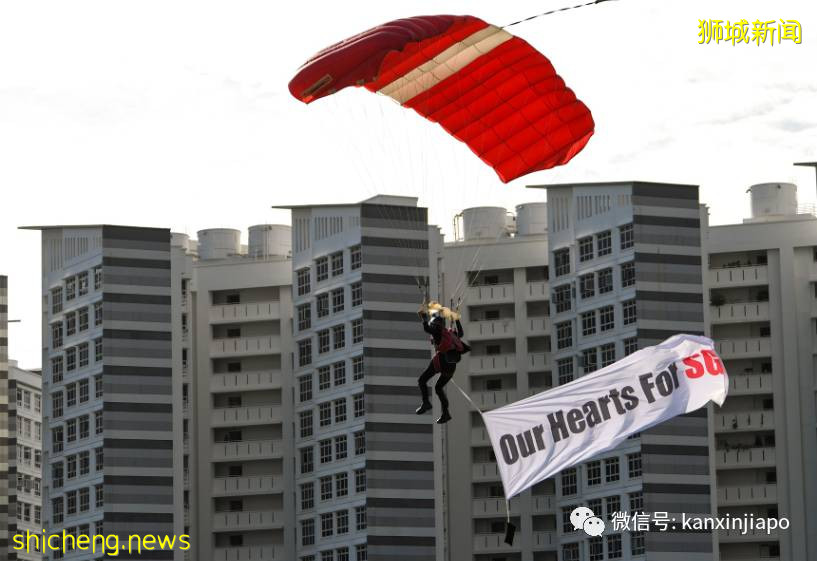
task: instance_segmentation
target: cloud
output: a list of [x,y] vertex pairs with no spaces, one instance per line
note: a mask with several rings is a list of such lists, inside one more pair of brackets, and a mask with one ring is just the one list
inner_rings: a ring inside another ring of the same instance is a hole
[[817,127],[817,123],[797,120],[795,119],[787,118],[772,123],[775,127],[786,132],[800,132],[812,128]]

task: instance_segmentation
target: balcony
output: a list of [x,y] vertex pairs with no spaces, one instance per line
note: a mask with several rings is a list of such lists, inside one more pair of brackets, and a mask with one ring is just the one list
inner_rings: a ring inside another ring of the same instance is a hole
[[475,286],[469,287],[465,298],[469,305],[503,303],[509,303],[514,301],[514,288],[512,283],[507,284],[487,285]]
[[539,531],[533,533],[532,547],[535,549],[557,549],[558,539],[555,532],[551,531]]
[[211,426],[216,427],[220,427],[267,424],[282,422],[280,405],[265,405],[263,406],[254,406],[219,408],[213,409],[211,415]]
[[768,267],[765,265],[757,265],[753,266],[737,267],[715,269],[709,270],[709,279],[711,287],[749,286],[756,285],[763,285],[768,283]]
[[225,512],[216,512],[213,516],[213,531],[247,531],[279,528],[283,528],[283,518],[280,512],[269,510],[263,511],[247,511]]
[[766,394],[773,392],[773,383],[772,374],[768,373],[762,373],[758,374],[737,374],[729,376],[729,396],[737,395]]
[[190,454],[190,439],[189,435],[184,435],[183,438],[183,450],[184,454]]
[[472,465],[472,479],[475,481],[500,481],[500,477],[497,465],[495,462],[489,462],[487,463],[476,463]]
[[254,371],[214,374],[210,378],[210,391],[215,393],[242,391],[281,389],[281,384],[280,373],[269,370],[263,371]]
[[766,411],[742,412],[717,414],[715,417],[715,432],[722,433],[767,430],[774,430],[774,414],[773,410],[766,410]]
[[480,374],[511,373],[516,372],[516,356],[513,354],[499,354],[497,355],[484,355],[480,356],[474,355],[470,355],[469,364],[469,369],[472,374]]
[[[474,516],[506,517],[506,502],[504,497],[493,497],[491,498],[476,498],[472,500],[472,512]],[[510,502],[510,512],[512,516],[519,514],[519,507],[517,501]]]
[[230,461],[249,460],[281,458],[283,452],[273,439],[255,440],[224,442],[217,442],[212,445],[212,459],[215,461]]
[[532,317],[527,319],[527,322],[525,326],[527,334],[531,336],[543,336],[550,332],[550,328],[549,319],[546,317]]
[[717,450],[715,454],[716,466],[719,469],[745,469],[774,467],[776,464],[776,452],[774,447],[756,447],[754,448],[743,448],[727,450]]
[[504,542],[505,536],[502,534],[484,533],[486,534],[475,534],[473,537],[473,549],[474,553],[505,552],[510,548]]
[[536,300],[549,300],[549,290],[547,281],[537,281],[535,282],[527,282],[526,289],[525,299],[529,301]]
[[277,301],[265,301],[253,303],[219,305],[213,306],[210,311],[210,324],[275,320],[280,319],[280,303]]
[[740,323],[756,321],[769,321],[769,302],[758,302],[732,303],[718,306],[710,306],[710,319],[711,323],[716,324],[733,323],[732,322]]
[[546,370],[550,368],[550,362],[549,353],[541,352],[536,353],[528,353],[528,371]]
[[517,400],[517,390],[507,390],[503,391],[499,391],[483,391],[473,392],[471,395],[474,402],[480,409],[491,409],[509,404]]
[[771,339],[768,337],[760,337],[758,338],[724,339],[715,341],[716,352],[723,359],[729,359],[752,358],[767,357],[771,355]]
[[256,476],[236,477],[218,477],[213,480],[212,491],[213,496],[251,495],[256,494],[262,494],[281,493],[283,490],[283,486],[280,480],[271,475],[260,475]]
[[471,442],[472,446],[490,446],[491,444],[488,434],[486,429],[478,427],[471,428]]
[[718,487],[718,506],[741,506],[752,505],[773,504],[777,502],[777,488],[776,484],[761,484],[757,485]]
[[515,338],[515,322],[513,318],[505,318],[507,319],[476,321],[469,322],[466,331],[466,338],[472,341],[487,339]]
[[252,546],[219,548],[214,548],[213,561],[271,561],[276,558],[276,550],[279,555],[283,555],[283,546],[263,545],[265,546]]
[[[724,543],[757,542],[772,542],[778,540],[778,532],[776,529],[770,532],[762,530],[753,529],[746,531],[739,529],[732,529],[728,530],[719,530],[719,542]],[[779,558],[769,558],[762,561],[773,561]]]
[[554,513],[556,509],[554,502],[554,496],[550,495],[532,495],[531,500],[531,509],[533,514],[547,514]]
[[233,356],[245,356],[269,354],[281,354],[280,336],[274,336],[242,337],[215,339],[210,342],[210,356],[214,358]]

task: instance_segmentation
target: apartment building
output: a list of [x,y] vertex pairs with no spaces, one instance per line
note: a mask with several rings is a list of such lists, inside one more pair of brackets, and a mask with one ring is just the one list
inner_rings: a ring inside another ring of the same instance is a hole
[[706,278],[709,291],[708,325],[730,377],[729,397],[714,416],[714,435],[711,452],[717,471],[717,507],[721,516],[788,517],[792,526],[784,531],[722,532],[718,538],[721,561],[741,559],[817,559],[817,476],[817,452],[815,406],[815,359],[817,331],[817,221],[812,210],[799,210],[795,184],[771,183],[751,186],[751,217],[738,224],[709,227],[706,240],[709,262]]
[[438,229],[427,226],[427,211],[412,198],[380,195],[356,204],[292,207],[294,339],[293,375],[297,385],[294,397],[295,495],[297,526],[296,560],[303,561],[377,561],[434,558],[436,546],[433,435],[433,418],[413,414],[418,401],[417,379],[432,355],[416,314],[427,283],[432,297],[437,297],[438,259],[440,240]]
[[0,467],[0,554],[11,560],[17,559],[16,553],[12,547],[11,539],[16,532],[16,485],[14,480],[16,471],[15,407],[16,403],[11,397],[8,374],[8,281],[6,276],[0,275],[0,408]]
[[[16,478],[16,532],[25,536],[27,532],[41,536],[42,526],[42,439],[43,433],[42,396],[41,391],[42,381],[40,372],[30,371],[19,368],[16,361],[9,360],[8,377],[10,395],[16,395],[15,419],[14,423],[15,429],[17,467]],[[21,550],[16,552],[17,558],[24,561],[42,561],[42,552]]]
[[[638,182],[620,182],[533,186],[547,189],[550,315],[553,336],[551,358],[554,385],[560,385],[612,363],[642,347],[653,345],[676,333],[704,333],[703,291],[701,259],[701,214],[696,186]],[[627,440],[622,446],[554,477],[560,561],[616,559],[686,560],[711,560],[714,542],[710,532],[686,532],[680,527],[662,532],[615,531],[609,526],[602,537],[589,538],[582,532],[574,532],[568,514],[581,504],[608,519],[614,511],[663,512],[680,519],[680,513],[710,513],[711,507],[707,409],[673,419]]]
[[[65,531],[72,535],[116,534],[126,542],[129,535],[171,535],[182,529],[174,525],[173,487],[182,480],[173,463],[170,299],[170,232],[164,229],[101,225],[82,226],[46,226],[29,228],[42,231],[43,359],[44,467],[44,504],[43,527],[48,535]],[[60,551],[47,551],[47,559],[97,560],[101,552],[74,550],[63,555]],[[152,551],[153,559],[173,559],[173,551]],[[119,559],[140,558],[121,550]]]
[[[481,410],[489,410],[549,389],[552,385],[550,353],[551,339],[548,278],[547,203],[530,203],[517,207],[515,216],[498,207],[480,207],[463,210],[461,234],[444,248],[444,302],[460,303],[466,339],[473,349],[458,366],[454,379],[470,396]],[[510,515],[518,530],[513,547],[504,543],[506,513],[504,495],[492,448],[480,416],[452,385],[448,389],[454,418],[446,424],[437,443],[443,447],[442,476],[438,497],[445,507],[444,522],[445,532],[437,559],[487,561],[496,559],[536,561],[557,560],[558,540],[554,480],[543,482],[510,501]]]
[[174,378],[181,382],[181,406],[178,418],[180,447],[178,458],[184,469],[184,487],[178,490],[187,532],[194,544],[187,557],[199,561],[289,560],[294,558],[294,495],[292,491],[292,436],[291,293],[292,263],[290,257],[291,234],[289,226],[261,225],[249,228],[249,245],[240,244],[241,231],[229,229],[200,230],[196,241],[182,234],[173,235],[173,290]]

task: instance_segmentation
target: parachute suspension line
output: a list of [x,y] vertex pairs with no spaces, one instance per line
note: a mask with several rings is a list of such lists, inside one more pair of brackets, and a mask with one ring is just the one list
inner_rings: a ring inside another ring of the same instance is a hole
[[581,8],[609,1],[615,1],[613,0],[595,0],[584,3],[552,10],[531,16],[514,22],[500,28],[503,29],[535,19],[560,12]]

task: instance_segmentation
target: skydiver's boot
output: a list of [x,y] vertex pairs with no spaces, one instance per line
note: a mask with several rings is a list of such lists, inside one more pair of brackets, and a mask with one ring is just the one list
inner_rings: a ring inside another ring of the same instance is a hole
[[432,409],[432,405],[429,399],[429,392],[428,387],[424,384],[420,384],[420,388],[422,396],[422,401],[421,405],[417,408],[415,412],[417,415],[421,415]]
[[452,418],[447,408],[443,409],[442,414],[436,421],[437,424],[443,424],[447,422]]

